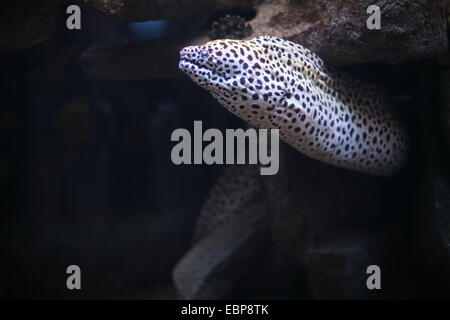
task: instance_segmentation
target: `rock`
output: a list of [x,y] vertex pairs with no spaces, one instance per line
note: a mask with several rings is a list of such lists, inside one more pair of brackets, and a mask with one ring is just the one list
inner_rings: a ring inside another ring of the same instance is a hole
[[228,14],[223,17],[221,17],[217,20],[213,22],[211,26],[211,30],[208,35],[211,40],[228,38],[226,39],[242,39],[249,36],[252,32],[251,28],[244,18],[238,15],[230,15]]
[[[415,213],[413,222],[414,244],[415,253],[420,261],[439,278],[441,283],[450,289],[450,249],[449,245],[450,239],[450,180],[449,153],[447,148],[449,144],[449,119],[448,115],[449,97],[448,89],[450,77],[449,69],[441,73],[441,88],[442,100],[432,100],[432,95],[425,96],[423,101],[434,101],[431,107],[436,111],[422,110],[420,116],[421,120],[419,130],[420,136],[418,153],[423,154],[423,160],[420,164],[417,174],[417,181],[416,193],[418,197],[414,201]],[[428,75],[421,81],[425,82],[430,76]],[[439,109],[439,102],[443,104]],[[435,81],[437,87],[439,82]]]
[[38,2],[39,1],[25,1],[3,1],[0,5],[0,51],[7,52],[28,48],[46,41],[53,38],[65,28],[64,11],[63,6],[67,4],[67,1],[57,1],[57,0]]
[[238,282],[230,295],[234,299],[303,299],[310,299],[309,287],[305,275],[304,269],[299,263],[286,254],[278,250],[270,243],[261,255],[255,258],[253,262],[246,272]]
[[[388,257],[394,254],[399,254],[395,247],[392,235],[400,235],[401,231],[394,233],[383,214],[384,206],[392,200],[385,189],[387,184],[386,179],[361,174],[330,166],[302,155],[283,143],[280,149],[280,170],[276,176],[262,177],[270,218],[270,225],[272,237],[278,249],[287,253],[303,265],[306,271],[313,298],[367,298],[372,296],[365,287],[366,267],[372,264],[378,264],[386,270],[391,270]],[[395,184],[395,179],[390,179],[389,183]]]
[[269,212],[271,212],[272,231],[274,232],[274,240],[280,246],[296,255],[301,254],[299,250],[305,251],[312,240],[323,238],[328,238],[330,230],[336,230],[336,226],[356,226],[362,224],[369,224],[378,218],[381,204],[379,200],[382,182],[382,178],[362,174],[328,165],[301,154],[283,142],[280,146],[280,168],[277,175],[262,177],[265,193],[268,199]]
[[[242,24],[233,24],[237,30],[227,29],[225,33],[212,29],[209,33],[212,38],[225,34],[252,37],[259,35],[269,35],[281,37],[301,44],[318,54],[321,58],[335,65],[346,65],[371,62],[392,63],[438,56],[448,49],[447,30],[447,2],[443,0],[432,1],[414,0],[384,0],[377,2],[381,9],[381,30],[369,30],[365,24],[369,16],[365,11],[372,2],[355,0],[318,0],[298,1],[282,0],[240,1],[230,0],[214,1],[208,0],[186,1],[161,1],[89,0],[87,2],[106,14],[115,16],[124,21],[138,21],[154,19],[169,19],[202,14],[209,17],[221,10],[229,9],[238,10],[256,9],[256,16],[248,23],[253,31],[245,27],[246,32],[242,32]],[[112,80],[130,80],[148,78],[161,78],[176,77],[182,74],[177,70],[179,49],[183,46],[203,43],[211,39],[207,37],[207,32],[198,30],[196,40],[189,36],[176,40],[154,40],[137,44],[115,45],[87,50],[82,56],[83,66],[87,77],[95,79]]]
[[[444,287],[448,296],[450,285],[450,249],[449,245],[450,227],[449,219],[450,215],[450,161],[448,131],[449,82],[450,78],[448,56],[443,55],[438,61],[441,68],[430,69],[427,64],[420,71],[419,88],[431,88],[416,96],[415,100],[420,107],[417,114],[417,126],[415,130],[416,137],[415,164],[416,169],[411,176],[414,182],[412,186],[414,194],[409,201],[412,205],[411,224],[411,248],[416,260],[426,268],[425,274],[435,277],[437,283]],[[427,103],[427,108],[421,107]]]
[[285,38],[292,41],[297,42],[309,48],[325,60],[336,65],[344,65],[373,62],[394,63],[407,60],[420,59],[436,56],[446,51],[448,47],[448,41],[446,31],[447,9],[448,5],[446,0],[431,1],[413,0],[383,0],[376,3],[381,8],[381,30],[369,30],[366,25],[366,20],[370,15],[366,13],[366,8],[374,3],[370,1],[348,0],[320,0],[316,1],[279,1],[275,2],[267,1],[260,5],[257,16],[250,23],[254,30],[254,34],[268,34]]
[[[412,292],[411,287],[404,291],[405,281],[400,275],[408,267],[409,256],[403,252],[407,232],[401,223],[391,223],[393,224],[372,227],[362,231],[352,228],[347,229],[341,228],[333,234],[332,230],[329,237],[311,243],[305,256],[306,260],[305,266],[312,295],[315,299],[358,299],[391,298],[405,297],[404,292]],[[367,268],[372,265],[377,265],[381,271],[381,290],[368,290],[366,281],[371,276],[367,272]]]
[[442,280],[449,289],[450,287],[450,184],[450,180],[447,173],[434,168],[429,168],[426,173],[425,178],[420,188],[421,199],[419,200],[417,214],[415,218],[413,231],[415,235],[415,246],[417,254],[420,260]]
[[246,7],[261,1],[259,0],[222,0],[218,1],[204,0],[167,0],[163,1],[153,0],[86,0],[84,1],[93,6],[105,14],[116,17],[124,22],[130,22],[152,20],[181,18],[188,16],[203,14],[216,10],[221,10],[230,9],[236,7]]

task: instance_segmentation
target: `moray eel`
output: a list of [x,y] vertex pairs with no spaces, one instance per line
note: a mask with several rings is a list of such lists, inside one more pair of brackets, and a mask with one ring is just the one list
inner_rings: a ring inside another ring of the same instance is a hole
[[385,176],[394,174],[403,166],[408,157],[409,141],[407,132],[389,105],[386,93],[378,87],[361,81],[328,65],[312,51],[298,44],[279,38],[268,36],[262,36],[247,40],[215,40],[200,46],[191,46],[181,49],[179,67],[196,83],[208,91],[228,110],[257,127],[269,129],[277,127],[280,131],[280,137],[290,145],[307,156],[332,165],[366,173]]
[[172,278],[177,290],[184,299],[225,299],[242,277],[266,249],[268,234],[268,212],[264,201],[262,201],[263,194],[258,177],[258,171],[254,166],[246,165],[234,165],[225,167],[224,171],[211,190],[198,218],[191,249],[186,253],[173,269]]
[[254,203],[261,203],[262,190],[257,177],[257,171],[253,170],[252,166],[246,165],[235,165],[226,167],[223,173],[211,190],[204,204],[201,212],[197,220],[197,223],[193,239],[193,244],[209,235],[213,231],[227,224],[242,213],[243,208],[250,206]]

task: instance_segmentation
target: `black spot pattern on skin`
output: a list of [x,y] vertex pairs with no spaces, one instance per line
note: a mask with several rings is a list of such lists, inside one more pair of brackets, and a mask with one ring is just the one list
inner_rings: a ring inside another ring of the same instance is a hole
[[247,41],[233,40],[215,40],[204,45],[184,48],[181,52],[180,69],[189,75],[192,80],[210,92],[229,111],[259,128],[279,128],[281,138],[299,151],[315,159],[334,165],[362,172],[380,175],[391,175],[401,168],[408,156],[409,140],[406,131],[388,104],[384,91],[372,85],[362,82],[347,74],[338,71],[327,65],[314,53],[298,44],[278,38],[267,36],[261,36]]
[[238,165],[234,166],[226,166],[224,171],[210,191],[208,196],[198,217],[193,239],[193,243],[196,243],[215,230],[225,225],[241,214],[243,209],[253,202],[260,196],[262,192],[258,177],[258,172],[252,166],[246,165]]

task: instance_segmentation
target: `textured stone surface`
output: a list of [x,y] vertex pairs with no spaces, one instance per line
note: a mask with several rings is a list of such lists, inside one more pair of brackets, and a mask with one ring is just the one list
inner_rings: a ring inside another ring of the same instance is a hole
[[365,285],[365,268],[372,264],[381,264],[388,270],[389,255],[397,254],[395,242],[392,237],[392,226],[381,227],[379,221],[383,221],[383,205],[390,201],[384,188],[388,182],[395,185],[395,181],[359,174],[346,170],[333,167],[308,158],[284,144],[280,152],[280,171],[276,176],[263,178],[270,215],[272,237],[279,249],[288,253],[304,266],[307,273],[308,280],[314,298],[365,298],[370,297]]
[[211,30],[208,34],[209,38],[213,40],[218,39],[225,39],[223,38],[232,39],[242,39],[248,36],[252,33],[252,29],[246,20],[242,17],[238,15],[231,15],[227,14],[226,16],[220,18],[212,23]]
[[249,6],[262,0],[218,0],[214,1],[208,0],[198,0],[194,1],[190,0],[85,0],[85,2],[92,5],[105,14],[119,18],[122,21],[128,21],[126,22],[178,18],[195,15],[208,13],[215,10],[219,10],[230,9],[238,6],[242,7]]
[[0,51],[7,52],[20,49],[28,48],[53,38],[61,31],[65,29],[64,12],[63,6],[68,2],[53,0],[51,1],[2,1],[0,5]]
[[[445,52],[448,47],[447,30],[448,3],[444,0],[430,1],[385,0],[377,2],[381,9],[381,30],[369,30],[366,26],[366,21],[369,16],[366,12],[367,7],[373,3],[369,1],[347,0],[326,0],[292,1],[288,0],[244,1],[207,1],[203,0],[174,2],[113,0],[109,1],[92,0],[88,2],[107,14],[116,16],[125,21],[137,21],[153,19],[167,19],[203,13],[207,16],[223,9],[232,8],[248,9],[252,3],[257,15],[249,23],[254,31],[246,38],[260,35],[269,35],[281,37],[304,45],[332,64],[343,65],[372,62],[391,63],[433,57]],[[164,41],[152,41],[144,44],[123,46],[114,46],[103,49],[90,50],[83,56],[83,60],[88,59],[93,63],[84,64],[87,75],[95,78],[117,80],[180,76],[175,69],[178,62],[178,47]],[[178,43],[193,44],[209,41],[205,32],[198,35],[197,39],[187,38]],[[144,57],[151,57],[154,67],[149,66],[149,60]],[[96,68],[97,63],[102,67]]]
[[[404,0],[398,1],[390,0],[374,1],[345,0],[319,1],[268,1],[261,5],[255,18],[251,23],[255,34],[268,34],[285,38],[301,44],[314,51],[325,60],[334,64],[343,65],[359,63],[376,62],[393,63],[401,61],[431,57],[438,55],[447,49],[446,21],[448,13],[447,8],[448,4],[446,0],[430,1],[415,0],[411,1]],[[366,12],[367,6],[377,4],[381,10],[381,30],[369,30],[366,26],[366,21],[369,16]]]
[[[432,95],[425,96],[423,101],[431,101],[430,110],[421,110],[419,131],[420,137],[418,144],[418,153],[423,159],[416,173],[417,180],[416,191],[417,197],[412,200],[415,205],[415,213],[413,222],[414,242],[414,249],[419,260],[450,289],[450,168],[450,155],[445,135],[448,139],[448,99],[449,75],[448,71],[443,71],[441,79],[428,79],[435,84],[437,93],[441,91],[442,99],[433,99]],[[428,78],[424,77],[421,81],[425,82]],[[439,80],[441,80],[441,86],[439,89]]]
[[[372,2],[353,0],[349,1],[337,0],[329,1],[249,0],[245,1],[229,0],[164,1],[120,0],[86,0],[87,3],[95,7],[105,14],[117,17],[122,21],[139,21],[163,19],[173,19],[196,15],[210,15],[221,10],[254,8],[258,14],[250,23],[253,29],[251,36],[266,34],[278,36],[300,43],[313,50],[326,60],[335,64],[349,64],[371,62],[395,63],[400,61],[433,57],[445,51],[447,47],[446,26],[448,14],[448,4],[446,0],[430,1],[384,0],[377,3],[381,9],[381,30],[368,30],[365,25],[368,14],[364,11]],[[39,2],[13,1],[2,2],[0,29],[0,50],[5,51],[26,48],[52,38],[65,28],[64,7],[68,2],[54,1]],[[159,73],[157,77],[166,77],[171,69],[165,70],[163,59],[157,61],[165,71]],[[159,44],[168,55],[166,61],[175,62],[171,57],[170,53],[173,48]],[[126,65],[121,68],[125,73],[129,62],[124,58],[120,63]],[[142,52],[142,47],[131,46],[130,51]],[[151,54],[155,47],[153,44],[147,47],[146,53]],[[142,78],[137,69],[130,69],[136,73],[136,79]],[[117,52],[124,53],[119,45]],[[116,79],[130,78],[123,75]]]
[[420,188],[421,198],[417,217],[415,221],[414,228],[418,256],[422,262],[445,282],[448,288],[450,288],[450,179],[446,173],[436,169],[431,168],[427,170],[425,178]]

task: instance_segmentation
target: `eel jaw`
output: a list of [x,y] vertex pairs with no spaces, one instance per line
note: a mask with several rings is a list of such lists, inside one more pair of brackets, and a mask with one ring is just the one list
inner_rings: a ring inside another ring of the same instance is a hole
[[181,59],[179,63],[179,69],[185,73],[196,83],[203,87],[209,87],[210,83],[209,79],[215,75],[213,70],[209,69],[190,60]]
[[180,60],[178,65],[180,70],[185,73],[196,83],[202,87],[209,91],[215,91],[216,87],[220,87],[223,89],[230,90],[231,88],[228,82],[233,78],[225,72],[219,72],[215,67],[208,64],[206,60],[201,58],[195,57],[185,51],[191,47],[187,47],[180,51]]

